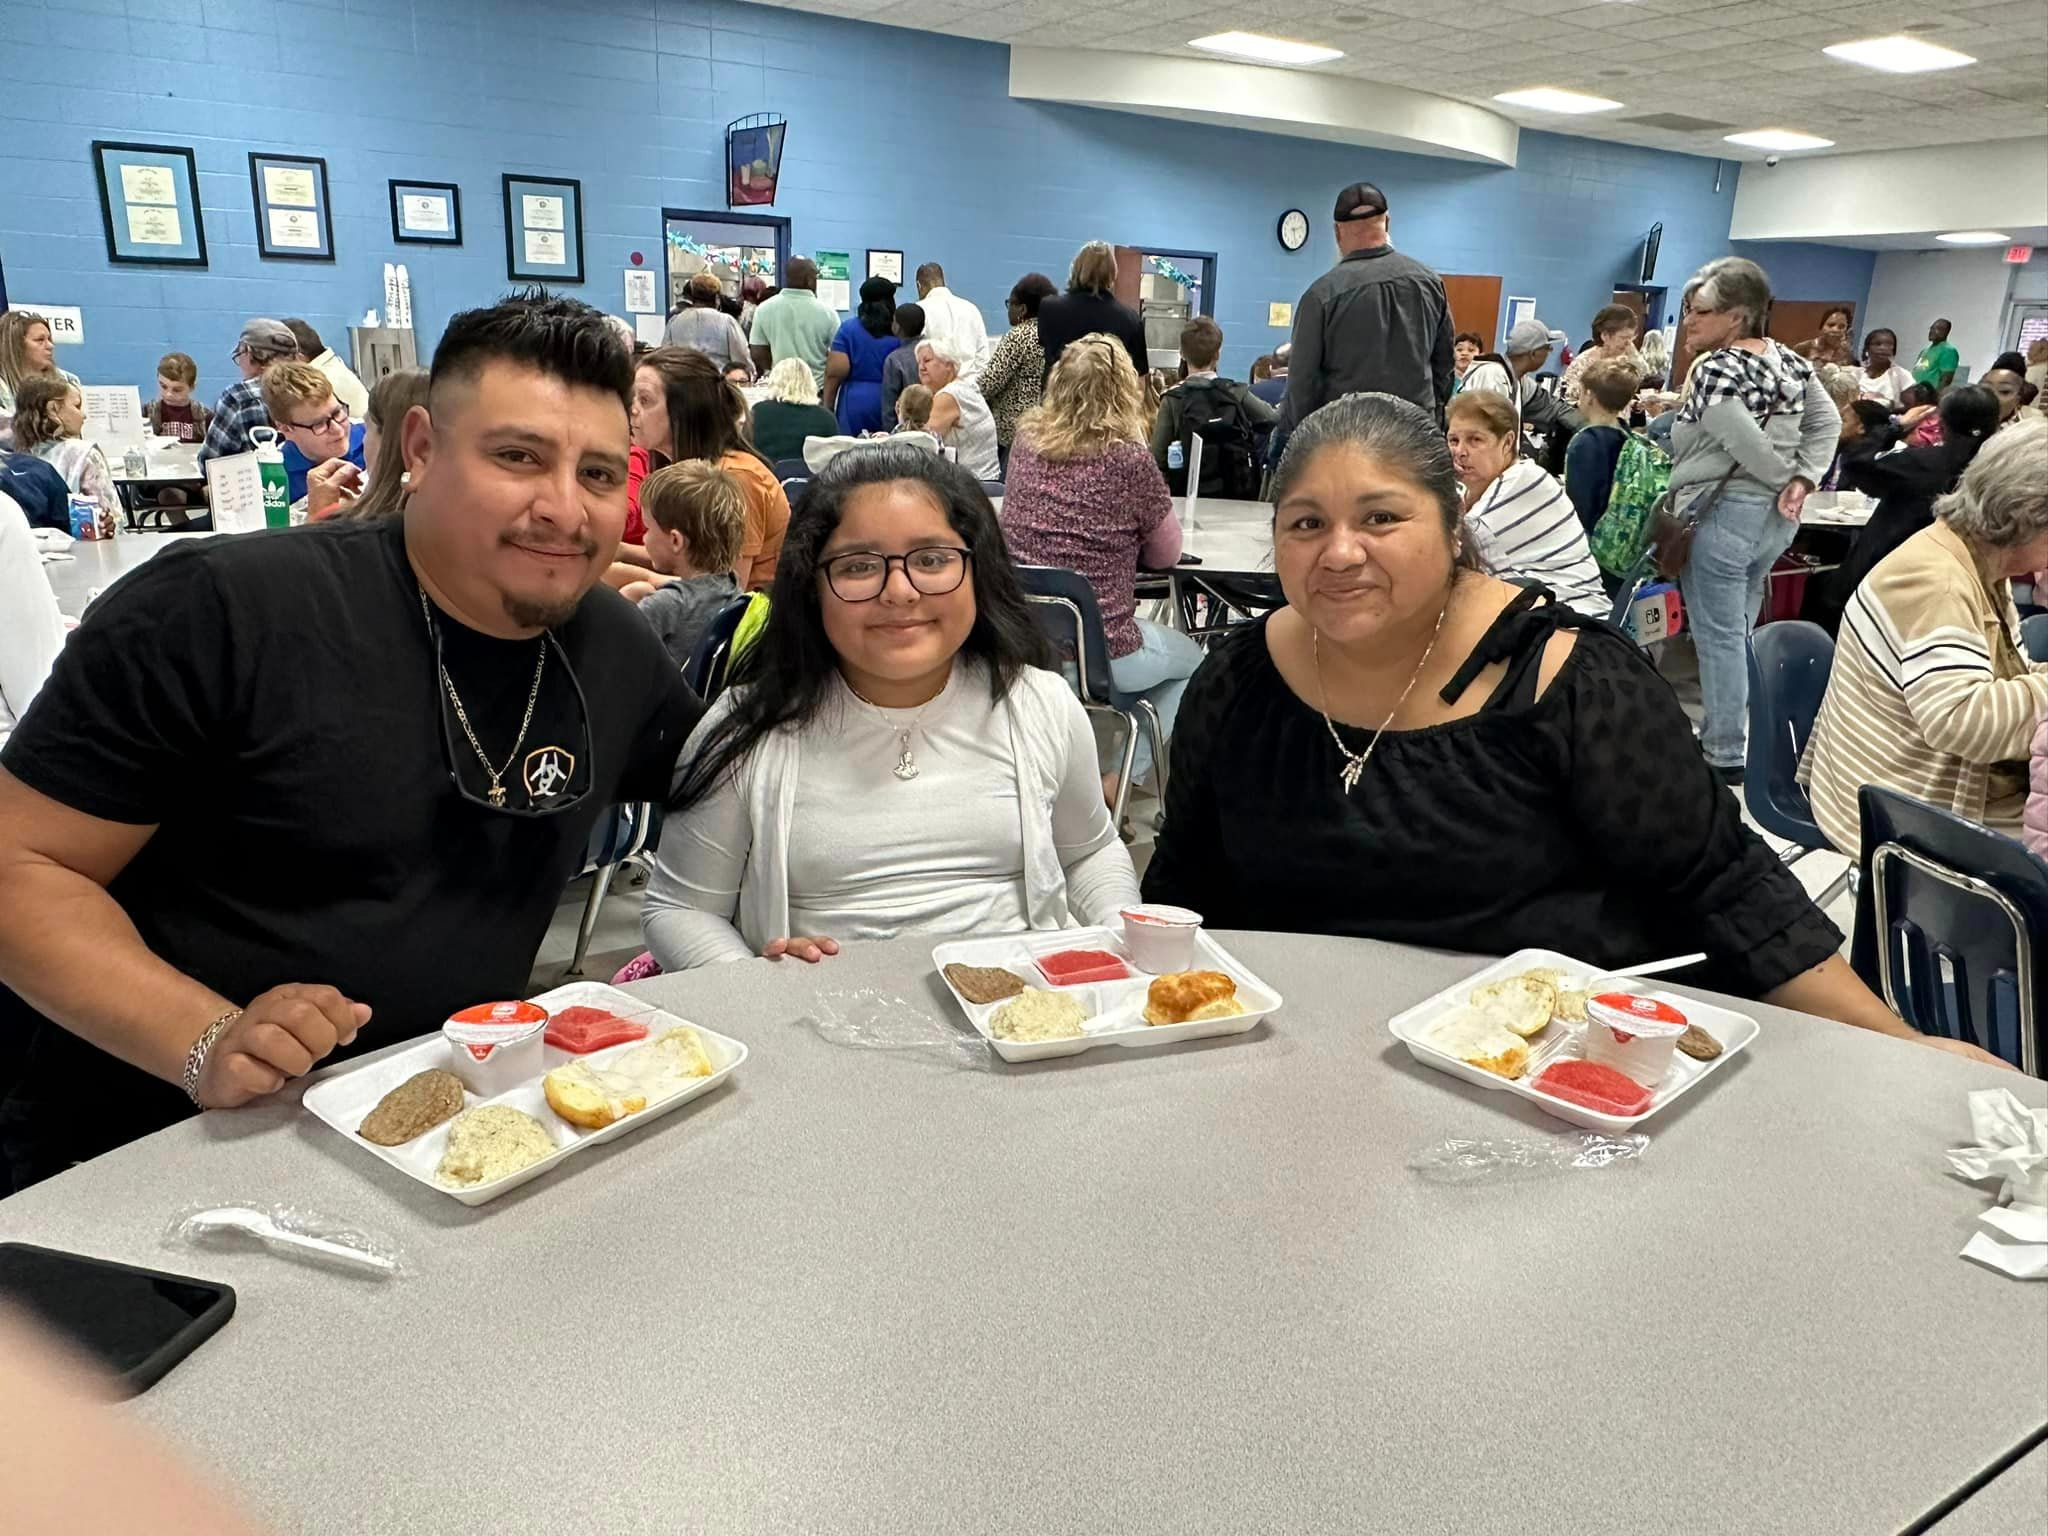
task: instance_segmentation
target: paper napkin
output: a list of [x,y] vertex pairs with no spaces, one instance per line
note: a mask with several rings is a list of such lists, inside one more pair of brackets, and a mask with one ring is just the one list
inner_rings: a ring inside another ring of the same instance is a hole
[[2007,1089],[1972,1091],[1969,1106],[1974,1144],[1949,1150],[1947,1155],[1953,1170],[1972,1181],[2000,1177],[1999,1203],[1980,1216],[1980,1228],[1961,1251],[1963,1256],[2021,1279],[2048,1279],[2048,1109],[2030,1109]]

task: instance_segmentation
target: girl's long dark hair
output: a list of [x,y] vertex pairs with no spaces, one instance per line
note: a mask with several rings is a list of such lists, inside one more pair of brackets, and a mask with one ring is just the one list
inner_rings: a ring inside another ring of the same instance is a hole
[[719,364],[694,348],[664,346],[650,350],[636,366],[654,370],[662,382],[671,433],[666,455],[672,463],[699,458],[717,464],[730,452],[748,453],[767,464],[739,423],[750,415],[743,394],[725,378]]
[[767,735],[785,726],[806,727],[820,714],[840,662],[824,630],[821,611],[820,552],[841,520],[848,498],[860,489],[902,481],[918,482],[931,495],[968,547],[977,617],[958,655],[986,667],[994,695],[1001,699],[1025,667],[1052,665],[1050,648],[1032,613],[1000,531],[995,510],[977,480],[960,468],[908,443],[891,443],[844,452],[808,484],[791,517],[773,585],[768,619],[757,641],[732,668],[733,708],[689,763],[671,801],[673,810],[687,808],[735,770]]

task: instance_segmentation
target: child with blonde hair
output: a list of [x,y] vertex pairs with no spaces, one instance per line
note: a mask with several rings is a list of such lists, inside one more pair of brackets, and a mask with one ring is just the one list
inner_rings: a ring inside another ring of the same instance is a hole
[[19,388],[13,425],[16,449],[45,459],[63,476],[70,495],[92,499],[100,508],[102,528],[110,536],[121,507],[109,464],[101,448],[82,439],[84,413],[81,387],[57,374],[32,375]]
[[635,602],[679,667],[687,664],[705,628],[724,605],[741,594],[734,571],[745,535],[747,508],[744,490],[736,476],[706,460],[684,460],[657,470],[642,482],[640,497],[646,523],[646,547],[654,569],[668,579],[661,583],[633,582],[623,588],[623,595]]

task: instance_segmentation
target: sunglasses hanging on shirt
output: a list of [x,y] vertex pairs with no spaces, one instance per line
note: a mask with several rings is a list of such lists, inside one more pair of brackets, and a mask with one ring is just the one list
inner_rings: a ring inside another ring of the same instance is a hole
[[[484,809],[516,817],[546,817],[569,810],[583,801],[595,780],[594,743],[585,695],[567,655],[552,630],[543,632],[536,650],[533,676],[510,752],[497,764],[487,752],[444,660],[441,628],[422,587],[419,592],[423,616],[432,639],[444,761],[451,782],[462,798]],[[567,676],[578,714],[571,746],[552,741],[528,744],[546,675],[553,670]],[[473,781],[481,777],[484,787],[479,792]],[[471,763],[479,771],[464,772]]]

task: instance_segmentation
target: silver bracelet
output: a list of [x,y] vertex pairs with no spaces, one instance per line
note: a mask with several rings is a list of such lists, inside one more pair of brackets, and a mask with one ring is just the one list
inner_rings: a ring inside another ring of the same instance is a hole
[[182,1074],[182,1088],[196,1108],[205,1109],[198,1096],[198,1086],[210,1053],[224,1031],[242,1016],[243,1010],[235,1006],[215,1019],[189,1049]]

